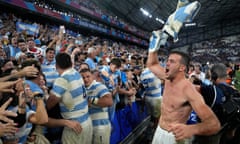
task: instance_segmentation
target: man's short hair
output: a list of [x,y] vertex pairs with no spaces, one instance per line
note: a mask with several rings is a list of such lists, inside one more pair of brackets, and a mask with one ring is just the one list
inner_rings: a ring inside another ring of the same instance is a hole
[[117,66],[117,68],[120,68],[121,66],[121,60],[118,58],[113,58],[112,60],[111,58],[110,64],[113,64]]
[[72,67],[72,63],[70,55],[66,53],[58,53],[55,58],[56,60],[56,65],[60,67],[58,68],[65,69]]
[[23,43],[24,42],[25,44],[25,39],[21,38],[20,37],[17,41],[17,43]]
[[92,71],[90,69],[86,68],[83,69],[79,72],[81,73],[90,72],[92,75]]
[[54,51],[55,53],[55,49],[53,48],[47,48],[46,51],[47,54],[49,51]]
[[180,51],[173,50],[175,51],[171,51],[170,54],[170,55],[173,54],[177,54],[181,56],[182,57],[180,62],[182,62],[180,63],[188,67],[190,60],[190,59],[189,55],[184,52]]
[[225,64],[220,63],[218,64],[213,65],[210,71],[211,71],[211,79],[215,81],[217,78],[226,78],[227,76],[227,66],[226,68]]

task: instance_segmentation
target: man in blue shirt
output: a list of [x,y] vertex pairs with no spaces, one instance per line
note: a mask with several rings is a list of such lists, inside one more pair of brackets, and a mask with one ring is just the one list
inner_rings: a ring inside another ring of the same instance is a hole
[[60,77],[55,80],[53,87],[51,91],[50,96],[47,102],[47,108],[50,109],[59,103],[60,107],[60,111],[63,119],[76,121],[79,123],[78,127],[70,128],[65,125],[62,136],[62,143],[65,144],[70,143],[75,144],[79,143],[88,144],[92,142],[92,122],[89,116],[88,111],[88,105],[87,101],[84,96],[84,88],[83,81],[81,76],[72,66],[72,61],[70,56],[66,53],[58,53],[56,56],[56,68],[60,76]]
[[84,83],[86,88],[86,95],[88,98],[89,108],[89,112],[92,120],[93,128],[93,139],[92,144],[102,144],[100,143],[108,144],[110,143],[111,125],[108,114],[108,107],[112,105],[113,103],[111,94],[105,85],[101,83],[96,81],[92,72],[88,69],[84,69],[80,71],[80,72],[83,78]]
[[86,62],[89,66],[91,70],[97,69],[97,65],[94,60],[96,55],[96,51],[95,48],[91,47],[89,48],[88,49],[88,56],[86,60],[85,59],[85,64]]
[[112,107],[110,108],[109,109],[109,116],[111,121],[114,117],[115,110],[116,104],[120,101],[119,98],[117,89],[118,87],[118,83],[120,82],[121,78],[121,73],[119,69],[120,69],[121,65],[121,60],[117,58],[113,58],[111,61],[109,66],[104,66],[101,70],[101,75],[104,83],[107,87],[112,93],[114,103]]

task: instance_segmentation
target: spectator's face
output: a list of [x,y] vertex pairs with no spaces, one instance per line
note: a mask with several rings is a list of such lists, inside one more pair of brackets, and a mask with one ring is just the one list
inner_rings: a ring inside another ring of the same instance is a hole
[[104,65],[108,65],[107,58],[103,59],[102,60],[102,64]]
[[117,71],[119,68],[114,64],[110,64],[110,69],[113,73]]
[[28,44],[28,48],[34,48],[35,44],[36,43],[32,40],[29,40],[27,44]]
[[11,40],[11,44],[14,46],[17,46],[17,38],[15,37],[14,36]]
[[100,74],[100,72],[96,71],[95,71],[93,75],[94,75],[94,80],[98,81],[96,82],[101,82],[102,80]]
[[79,57],[79,61],[84,61],[86,57],[86,55],[82,54],[80,54]]
[[46,83],[44,78],[41,74],[40,77],[40,84],[41,86],[45,86]]
[[198,65],[194,67],[195,72],[198,74],[202,73],[201,72],[200,69],[200,65],[199,67]]
[[93,51],[88,55],[92,58],[95,58],[96,54],[96,53],[95,49],[94,51]]
[[18,49],[19,47],[22,52],[26,52],[27,50],[26,43],[24,42],[19,42],[18,45]]
[[49,61],[53,61],[55,57],[55,52],[53,50],[49,50],[46,54],[46,59]]
[[135,59],[131,59],[131,64],[132,66],[136,66],[137,62],[137,60]]
[[82,73],[81,74],[81,75],[83,79],[85,86],[88,86],[86,87],[90,86],[94,79],[94,76],[89,72],[84,72]]
[[177,54],[171,54],[168,59],[166,65],[166,71],[165,69],[166,78],[170,80],[174,79],[176,75],[181,71],[179,70],[183,68],[183,66],[180,62],[181,58],[181,56]]

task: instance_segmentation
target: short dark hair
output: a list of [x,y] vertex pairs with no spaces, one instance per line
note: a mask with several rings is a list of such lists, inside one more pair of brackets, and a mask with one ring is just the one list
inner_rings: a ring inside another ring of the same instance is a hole
[[112,61],[109,63],[116,65],[118,69],[119,68],[121,67],[121,60],[118,58],[114,58],[110,60]]
[[25,44],[25,39],[21,38],[20,37],[17,41],[17,43],[23,43],[24,42]]
[[55,53],[55,49],[53,48],[47,48],[46,51],[47,54],[49,51],[54,51]]
[[60,67],[62,69],[66,69],[72,67],[72,61],[70,55],[66,53],[58,53],[55,58],[56,60],[56,65]]
[[181,56],[181,61],[179,62],[187,67],[189,66],[190,58],[191,57],[187,56],[189,55],[184,52],[180,51],[173,50],[175,51],[171,51],[170,54],[170,55],[173,54],[177,54]]
[[26,37],[27,42],[30,41],[34,41],[34,35],[32,35],[28,34]]
[[92,75],[92,71],[90,69],[86,68],[83,69],[79,72],[81,73],[90,72]]

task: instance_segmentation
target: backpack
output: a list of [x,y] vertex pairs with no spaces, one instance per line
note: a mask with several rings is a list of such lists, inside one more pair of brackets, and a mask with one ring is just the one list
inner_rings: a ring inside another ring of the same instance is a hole
[[[214,99],[212,102],[211,108],[218,118],[220,122],[222,127],[223,127],[230,124],[236,123],[240,123],[240,95],[238,91],[227,85],[223,84],[219,84],[213,86],[215,93]],[[215,104],[216,96],[217,98],[216,89],[217,87],[222,91],[226,99],[223,103]]]

